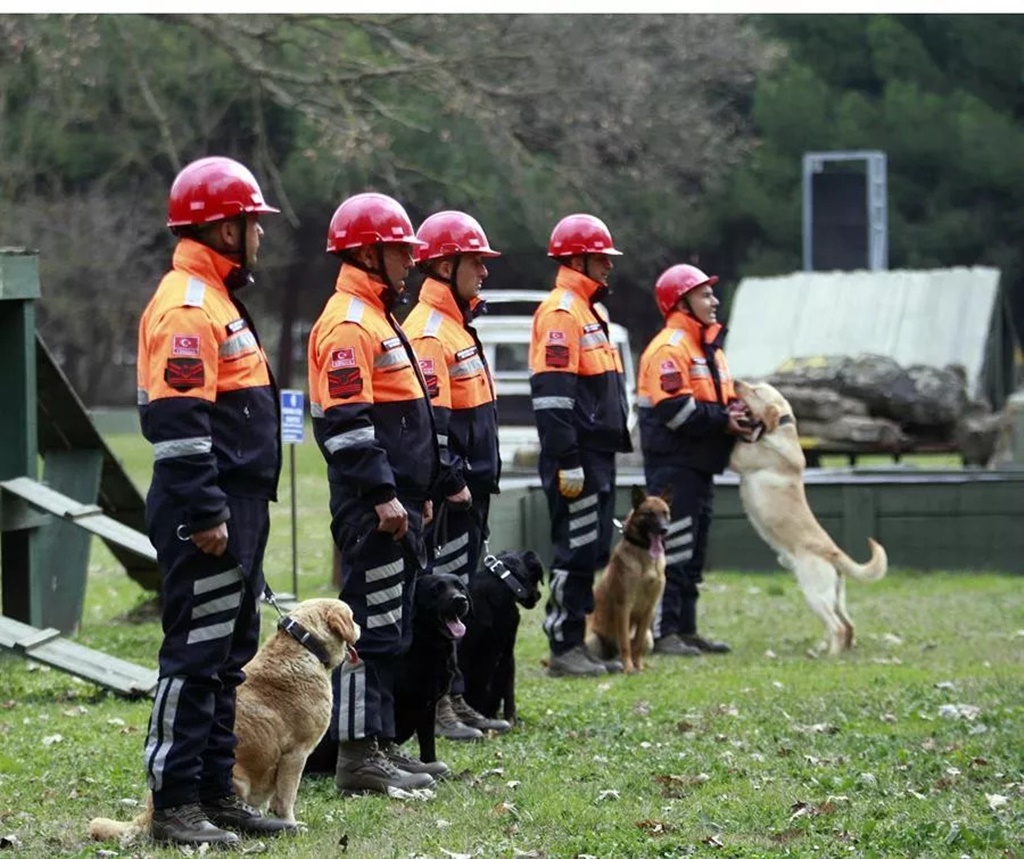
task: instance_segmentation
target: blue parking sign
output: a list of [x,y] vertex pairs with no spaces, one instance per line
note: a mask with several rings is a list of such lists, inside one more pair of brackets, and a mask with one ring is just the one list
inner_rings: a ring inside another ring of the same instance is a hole
[[304,439],[305,412],[304,405],[304,391],[285,389],[280,391],[281,417],[281,437],[283,443],[302,443]]

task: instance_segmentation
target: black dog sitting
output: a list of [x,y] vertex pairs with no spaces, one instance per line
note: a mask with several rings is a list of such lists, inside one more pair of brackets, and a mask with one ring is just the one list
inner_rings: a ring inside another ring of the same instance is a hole
[[490,718],[496,717],[500,708],[502,718],[512,723],[516,721],[514,651],[520,619],[519,605],[530,610],[539,602],[543,567],[535,552],[528,550],[524,552],[502,552],[498,556],[488,555],[484,561],[484,567],[470,575],[469,592],[473,607],[466,634],[458,649],[458,663],[465,680],[465,700],[478,712]]
[[[448,574],[424,574],[417,579],[415,587],[411,645],[407,653],[397,660],[394,708],[396,735],[393,740],[400,745],[416,733],[420,751],[419,759],[425,763],[436,761],[435,735],[434,731],[436,704],[441,697],[449,692],[455,664],[455,643],[467,633],[464,621],[470,610],[470,598],[458,577]],[[307,760],[304,769],[304,775],[334,774],[339,744],[327,733]]]
[[450,574],[428,574],[420,577],[416,583],[411,647],[400,663],[396,676],[394,709],[396,733],[395,741],[400,744],[415,734],[418,740],[421,762],[436,761],[435,736],[436,705],[440,698],[449,692],[456,663],[455,642],[464,637],[467,630],[464,620],[470,612],[471,599],[459,578]]

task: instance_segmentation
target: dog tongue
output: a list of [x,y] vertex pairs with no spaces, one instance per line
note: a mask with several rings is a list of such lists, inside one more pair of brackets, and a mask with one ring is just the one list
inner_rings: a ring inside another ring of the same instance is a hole
[[453,638],[458,639],[462,638],[466,632],[466,628],[463,622],[459,618],[447,620],[447,627]]
[[354,666],[359,664],[360,658],[354,646],[350,645],[349,644],[347,657],[350,664]]
[[664,547],[661,535],[651,535],[651,541],[649,549],[649,553],[652,558],[658,558],[664,555],[665,553]]

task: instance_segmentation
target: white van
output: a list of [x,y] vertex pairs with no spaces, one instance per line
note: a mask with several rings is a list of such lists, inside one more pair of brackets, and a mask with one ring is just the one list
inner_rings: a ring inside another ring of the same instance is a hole
[[[488,310],[472,322],[477,331],[494,378],[499,418],[499,447],[504,469],[515,465],[517,451],[530,456],[539,450],[539,441],[532,408],[529,378],[529,347],[533,312],[549,293],[541,290],[489,290],[480,293],[487,303]],[[618,348],[623,362],[628,405],[628,425],[631,433],[636,421],[635,398],[636,380],[632,353],[626,328],[615,323],[609,323],[609,336]]]

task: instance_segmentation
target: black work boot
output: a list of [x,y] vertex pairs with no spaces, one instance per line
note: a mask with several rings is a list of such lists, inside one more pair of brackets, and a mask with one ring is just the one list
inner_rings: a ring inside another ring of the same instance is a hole
[[437,703],[435,713],[435,736],[442,737],[452,740],[461,741],[472,741],[484,739],[484,733],[476,727],[464,723],[454,711],[450,695],[444,695]]
[[209,844],[230,846],[238,844],[240,840],[236,833],[223,830],[212,824],[198,803],[188,803],[182,805],[161,809],[154,809],[151,824],[151,836],[154,841],[194,845]]
[[215,799],[201,802],[201,809],[213,824],[221,828],[248,834],[275,835],[285,832],[294,833],[298,829],[294,823],[274,817],[264,816],[260,811],[244,802],[235,793]]
[[552,654],[549,660],[547,668],[547,675],[551,677],[600,676],[608,673],[604,664],[591,658],[583,645],[579,645],[561,654]]
[[679,637],[686,644],[697,649],[702,652],[709,653],[727,653],[731,652],[731,648],[727,643],[708,639],[698,634],[683,634]]
[[511,724],[506,720],[486,717],[477,711],[460,695],[452,694],[450,698],[450,705],[456,717],[464,724],[484,732],[489,731],[494,731],[498,733],[503,733],[511,730]]
[[700,649],[684,641],[682,637],[675,633],[671,633],[655,640],[652,653],[656,654],[682,656],[699,656],[703,653]]
[[448,765],[441,761],[425,762],[416,757],[406,754],[397,743],[389,741],[383,744],[382,750],[389,761],[400,769],[408,773],[425,773],[438,780],[442,780],[451,777],[452,773]]
[[372,792],[386,793],[390,787],[408,790],[434,787],[435,779],[427,773],[412,773],[398,768],[379,748],[375,736],[339,743],[335,780],[336,788],[342,794]]

